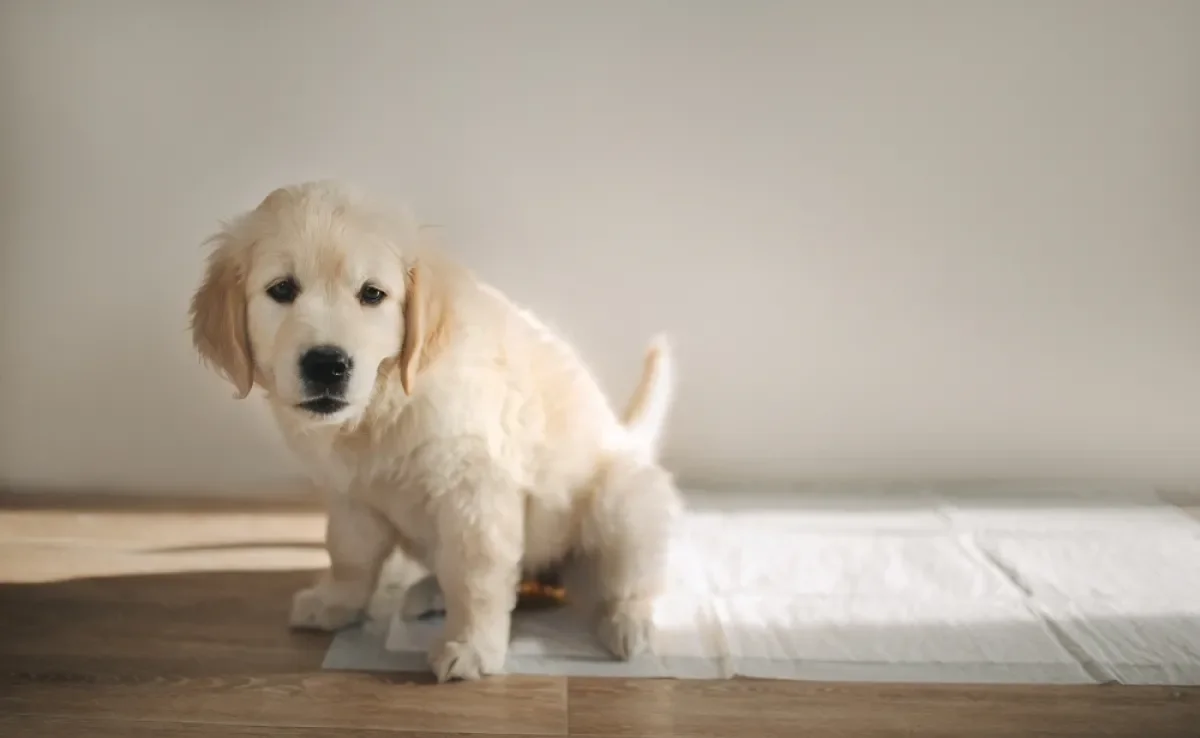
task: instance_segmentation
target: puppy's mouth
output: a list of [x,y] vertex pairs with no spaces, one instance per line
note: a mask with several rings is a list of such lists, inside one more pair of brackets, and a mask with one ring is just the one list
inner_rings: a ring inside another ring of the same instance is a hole
[[324,416],[334,414],[347,407],[350,404],[341,399],[327,396],[314,398],[298,404],[298,407],[316,415]]

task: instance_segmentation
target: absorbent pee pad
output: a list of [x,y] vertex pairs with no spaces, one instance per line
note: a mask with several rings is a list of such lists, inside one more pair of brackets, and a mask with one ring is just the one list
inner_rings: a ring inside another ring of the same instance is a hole
[[[627,662],[616,661],[595,641],[587,616],[571,608],[515,612],[506,671],[513,674],[711,679],[737,676],[786,679],[901,682],[1200,684],[1200,523],[1150,495],[1083,491],[1072,493],[996,495],[911,494],[861,495],[839,492],[780,495],[695,495],[671,542],[670,585],[656,612],[656,652]],[[443,624],[437,618],[410,623],[396,617],[339,632],[323,663],[327,669],[427,671],[426,651]]]

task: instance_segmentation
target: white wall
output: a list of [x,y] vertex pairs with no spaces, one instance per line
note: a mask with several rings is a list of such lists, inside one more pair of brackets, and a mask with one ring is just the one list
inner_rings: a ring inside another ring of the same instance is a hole
[[0,314],[0,480],[10,483],[196,490],[242,485],[294,471],[257,402],[232,402],[229,389],[198,366],[185,334],[187,300],[200,275],[202,239],[224,218],[286,181],[331,175],[359,181],[450,226],[458,250],[474,267],[573,336],[616,396],[631,388],[645,337],[663,327],[676,337],[683,380],[668,453],[688,476],[1132,476],[1200,479],[1200,3],[1188,0],[757,2],[663,0],[290,2],[286,0],[8,0],[0,4],[0,240],[3,250]]

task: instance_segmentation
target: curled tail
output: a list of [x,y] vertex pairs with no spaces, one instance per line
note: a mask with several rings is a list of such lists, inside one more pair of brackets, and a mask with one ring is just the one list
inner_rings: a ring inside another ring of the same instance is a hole
[[665,337],[660,335],[654,338],[645,355],[641,379],[626,407],[623,416],[623,424],[633,434],[636,444],[652,451],[656,451],[673,395],[674,377],[670,348]]

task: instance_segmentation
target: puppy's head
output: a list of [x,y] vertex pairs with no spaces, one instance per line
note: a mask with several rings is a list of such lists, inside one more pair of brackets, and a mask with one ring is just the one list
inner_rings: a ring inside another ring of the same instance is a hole
[[256,383],[264,389],[273,403],[311,423],[337,423],[354,419],[366,408],[381,372],[398,370],[405,390],[410,393],[424,335],[420,272],[415,265],[416,228],[336,184],[317,182],[274,190],[256,209],[237,218],[214,237],[205,278],[193,298],[191,308],[193,342],[198,352],[236,387],[239,397],[247,396]]

